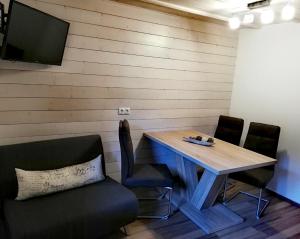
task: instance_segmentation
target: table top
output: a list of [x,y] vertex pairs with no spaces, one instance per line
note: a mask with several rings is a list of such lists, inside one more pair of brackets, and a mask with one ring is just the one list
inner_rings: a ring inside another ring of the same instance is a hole
[[210,136],[200,132],[192,130],[185,130],[183,131],[165,131],[145,132],[144,136],[164,146],[190,160],[204,168],[218,175],[225,174],[252,169],[275,164],[277,160],[254,152],[218,139],[214,139],[215,144],[211,147],[203,146],[183,141],[183,137],[196,136],[200,135],[201,136],[210,137]]

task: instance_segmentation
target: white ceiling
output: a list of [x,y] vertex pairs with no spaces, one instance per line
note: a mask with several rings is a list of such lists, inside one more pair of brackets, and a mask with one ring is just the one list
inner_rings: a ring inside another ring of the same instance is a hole
[[[141,1],[157,4],[163,6],[180,10],[205,16],[211,17],[222,20],[226,20],[236,14],[240,14],[244,13],[248,11],[247,4],[251,2],[255,2],[255,0],[143,0]],[[275,12],[279,12],[282,8],[289,0],[272,0],[271,5]],[[300,0],[293,0],[293,2],[297,8],[297,18],[300,18]]]

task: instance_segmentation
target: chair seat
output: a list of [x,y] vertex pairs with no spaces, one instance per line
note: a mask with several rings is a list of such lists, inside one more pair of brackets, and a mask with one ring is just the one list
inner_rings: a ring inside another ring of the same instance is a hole
[[234,173],[229,175],[229,177],[242,182],[261,188],[265,188],[267,183],[272,179],[274,171],[272,166],[270,167],[266,167],[249,170],[241,172]]
[[135,219],[138,211],[138,203],[134,194],[123,186],[108,177],[104,181],[78,188],[49,195],[30,199],[24,201],[8,200],[4,201],[4,212],[8,227],[11,234],[11,239],[17,239],[58,238],[72,239],[81,238],[98,238],[110,232],[114,229],[131,222]]
[[125,186],[130,187],[172,187],[173,185],[173,181],[171,173],[166,164],[136,164],[133,169],[133,173],[131,177],[127,178],[125,182]]

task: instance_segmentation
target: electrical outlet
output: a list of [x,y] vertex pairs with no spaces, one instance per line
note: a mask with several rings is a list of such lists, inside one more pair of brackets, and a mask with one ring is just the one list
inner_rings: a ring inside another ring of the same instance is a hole
[[118,110],[118,115],[130,115],[131,112],[130,107],[120,107]]
[[130,115],[131,111],[129,107],[125,107],[124,109],[125,111],[125,115]]
[[118,115],[123,115],[124,113],[124,108],[119,108],[118,111]]

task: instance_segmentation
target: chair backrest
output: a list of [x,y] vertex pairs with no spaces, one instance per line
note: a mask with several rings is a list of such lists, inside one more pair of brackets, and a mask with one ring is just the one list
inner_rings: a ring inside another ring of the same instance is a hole
[[10,198],[12,199],[16,197],[18,189],[17,176],[16,178],[15,168],[18,168],[26,170],[50,170],[64,167],[89,161],[95,158],[100,154],[102,155],[102,163],[103,173],[105,174],[104,154],[100,135],[91,135],[89,136],[85,136],[59,139],[42,141],[11,145],[3,146],[0,147],[0,200],[6,198]]
[[244,144],[244,148],[251,150],[264,155],[272,158],[276,158],[279,139],[280,133],[280,127],[278,126],[271,125],[253,122],[251,122],[249,128],[247,136]]
[[127,120],[124,120],[119,122],[119,139],[121,151],[121,178],[122,184],[125,184],[127,178],[131,176],[132,176],[133,172],[134,162],[134,154],[132,141],[130,133],[130,128],[129,124]]
[[216,129],[214,137],[221,140],[237,145],[239,145],[243,130],[244,122],[244,120],[242,119],[228,116],[220,115],[217,128]]

